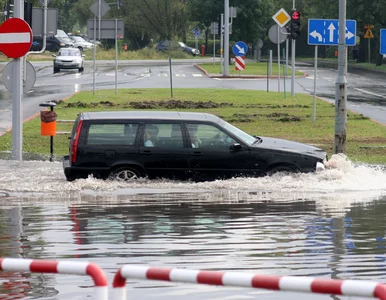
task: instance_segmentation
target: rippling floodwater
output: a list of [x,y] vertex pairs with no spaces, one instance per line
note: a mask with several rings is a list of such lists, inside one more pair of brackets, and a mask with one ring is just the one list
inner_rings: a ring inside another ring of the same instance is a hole
[[[337,168],[314,174],[281,175],[264,178],[243,178],[203,183],[145,180],[134,183],[121,183],[91,179],[66,182],[59,162],[26,161],[22,162],[0,160],[0,256],[44,259],[92,261],[106,270],[110,284],[118,267],[126,263],[211,270],[227,270],[278,275],[298,275],[331,278],[386,281],[386,237],[386,171],[379,167],[354,164],[343,157],[335,156]],[[93,295],[93,281],[87,277],[46,274],[31,274],[20,272],[0,272],[0,299],[84,299]],[[332,298],[328,296],[271,292],[258,290],[187,285],[151,281],[128,280],[128,299],[168,299],[173,298],[198,299],[245,299]]]

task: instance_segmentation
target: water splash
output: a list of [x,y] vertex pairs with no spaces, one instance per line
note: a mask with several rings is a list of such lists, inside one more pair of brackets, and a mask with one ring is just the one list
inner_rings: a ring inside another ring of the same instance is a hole
[[379,194],[386,193],[386,170],[381,166],[377,166],[353,163],[343,154],[331,156],[329,164],[334,166],[315,173],[300,173],[285,175],[279,173],[269,177],[249,178],[237,178],[198,183],[168,180],[148,180],[144,179],[129,183],[106,180],[99,180],[94,178],[80,179],[73,182],[67,182],[64,176],[61,162],[37,161],[19,161],[0,160],[0,191],[15,195],[28,194],[50,195],[57,194],[62,195],[83,192],[126,194],[140,193],[145,191],[149,193],[154,192],[160,193],[185,191],[190,193],[206,191],[223,190],[250,191],[270,191],[290,193],[316,194],[320,195],[353,192],[375,192]]

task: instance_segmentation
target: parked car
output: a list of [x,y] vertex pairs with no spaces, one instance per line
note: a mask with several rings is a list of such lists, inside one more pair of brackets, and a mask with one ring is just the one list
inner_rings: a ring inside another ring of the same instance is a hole
[[64,157],[63,168],[66,179],[72,181],[78,178],[86,178],[91,175],[97,178],[129,181],[142,177],[208,180],[238,176],[262,176],[280,172],[312,172],[319,168],[323,169],[324,164],[327,160],[326,152],[316,147],[292,141],[267,137],[255,137],[239,129],[220,118],[211,114],[203,113],[152,111],[108,111],[104,112],[81,112],[75,121],[69,143],[69,155]]
[[[46,37],[46,51],[55,52],[57,52],[60,48],[65,47],[71,47],[73,46],[73,42],[67,40],[60,37],[57,37],[53,35]],[[34,35],[32,44],[30,50],[33,51],[39,51],[42,49],[43,45],[43,38],[39,36],[35,36]]]
[[77,69],[80,71],[78,72],[83,72],[84,68],[84,54],[83,56],[78,48],[62,48],[58,51],[57,55],[54,55],[53,68],[53,72],[56,73],[60,72],[60,69]]
[[200,51],[199,50],[188,46],[184,43],[183,42],[165,41],[160,41],[156,46],[156,50],[158,51],[167,52],[165,51],[181,50],[193,56],[200,55]]
[[94,44],[85,40],[85,39],[79,36],[73,35],[72,34],[71,38],[73,42],[73,47],[75,47],[79,49],[81,51],[91,49],[93,48]]

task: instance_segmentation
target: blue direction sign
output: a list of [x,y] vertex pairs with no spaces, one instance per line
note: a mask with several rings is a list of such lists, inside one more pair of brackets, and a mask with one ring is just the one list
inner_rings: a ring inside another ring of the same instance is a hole
[[[308,19],[308,45],[339,45],[339,20],[335,19]],[[346,20],[346,28],[345,32],[346,44],[348,46],[354,46],[356,43],[356,20]]]
[[386,55],[386,29],[381,29],[380,32],[380,54],[384,55],[385,53]]
[[200,29],[197,27],[195,27],[192,31],[193,35],[197,37],[200,35]]
[[248,50],[248,48],[246,44],[244,42],[240,41],[234,44],[232,50],[233,48],[233,53],[237,56],[245,56]]

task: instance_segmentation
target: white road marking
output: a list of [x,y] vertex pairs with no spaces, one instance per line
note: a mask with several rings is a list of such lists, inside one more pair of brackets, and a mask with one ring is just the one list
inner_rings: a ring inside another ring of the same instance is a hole
[[193,77],[203,77],[203,75],[201,74],[192,74]]
[[167,77],[169,75],[166,73],[158,73],[158,77],[159,76]]
[[373,92],[358,88],[354,88],[355,90],[368,94],[379,97],[384,98],[386,99],[386,96],[375,93],[373,93]]
[[185,77],[185,74],[177,74],[179,73],[175,74],[177,78],[178,77]]

